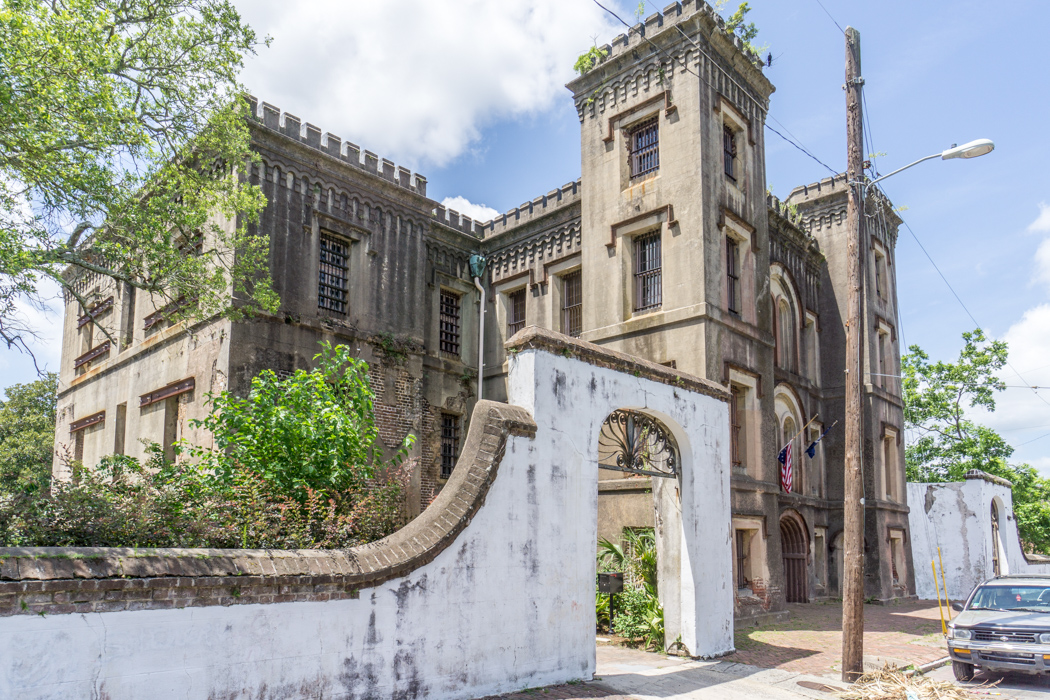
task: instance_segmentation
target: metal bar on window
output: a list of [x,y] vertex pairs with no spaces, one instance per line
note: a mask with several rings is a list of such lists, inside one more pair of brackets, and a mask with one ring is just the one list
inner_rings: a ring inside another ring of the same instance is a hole
[[724,166],[724,172],[727,177],[735,182],[735,159],[737,154],[736,143],[736,136],[732,128],[726,125],[723,128]]
[[643,177],[659,169],[659,154],[658,143],[659,139],[658,124],[658,117],[654,117],[631,129],[628,135],[628,141],[631,179]]
[[70,433],[74,433],[92,425],[93,425],[103,422],[105,419],[106,412],[103,410],[71,423],[70,426]]
[[94,306],[83,315],[78,318],[78,328],[82,327],[95,318],[108,311],[113,307],[114,302],[114,298],[111,296]]
[[564,333],[572,337],[579,337],[582,332],[582,272],[578,270],[567,274],[563,278],[563,313],[562,328]]
[[738,314],[740,310],[739,301],[739,297],[738,247],[735,241],[727,235],[726,240],[727,280],[727,305],[728,309],[731,313]]
[[635,241],[635,311],[645,311],[659,307],[662,302],[662,284],[661,251],[660,233],[658,231],[638,237]]
[[348,266],[349,244],[332,236],[322,235],[320,241],[318,296],[318,308],[341,314],[346,313],[348,293]]
[[446,479],[450,477],[455,466],[458,455],[460,437],[459,432],[459,417],[451,414],[442,413],[441,442],[441,478]]
[[513,292],[509,296],[508,323],[508,338],[524,328],[525,324],[526,308],[526,291],[524,288]]
[[191,377],[186,379],[175,382],[159,389],[140,396],[140,408],[156,403],[170,397],[193,391],[195,387],[195,378]]
[[99,357],[108,353],[111,348],[111,344],[108,340],[84,354],[74,360],[74,369],[77,369]]
[[460,296],[445,290],[441,290],[440,297],[440,313],[439,348],[442,353],[458,357],[460,353]]

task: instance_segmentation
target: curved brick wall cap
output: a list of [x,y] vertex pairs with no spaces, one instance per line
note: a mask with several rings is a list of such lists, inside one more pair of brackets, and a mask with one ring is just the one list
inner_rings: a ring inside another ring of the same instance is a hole
[[541,350],[554,354],[562,354],[596,366],[603,367],[710,396],[728,402],[730,398],[730,392],[726,387],[710,380],[698,377],[634,356],[616,351],[536,326],[528,326],[511,337],[504,345],[509,354],[529,349]]
[[0,615],[41,612],[56,613],[273,602],[292,600],[328,600],[356,596],[356,588],[372,586],[403,575],[431,561],[454,541],[482,505],[502,459],[509,435],[533,437],[537,427],[530,414],[520,407],[489,401],[477,402],[459,460],[445,488],[421,515],[383,540],[346,550],[271,550],[84,548],[71,547],[0,548]]

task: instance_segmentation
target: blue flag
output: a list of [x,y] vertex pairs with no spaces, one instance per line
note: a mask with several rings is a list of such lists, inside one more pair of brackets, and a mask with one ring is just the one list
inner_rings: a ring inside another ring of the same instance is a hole
[[807,455],[812,459],[815,458],[816,449],[817,445],[830,430],[838,424],[836,420],[833,424],[823,431],[821,435],[814,441],[812,442],[806,450]]

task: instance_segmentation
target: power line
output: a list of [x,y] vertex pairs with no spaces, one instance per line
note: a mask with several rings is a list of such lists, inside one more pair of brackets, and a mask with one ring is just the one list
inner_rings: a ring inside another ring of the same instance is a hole
[[827,15],[843,35],[845,31],[821,2],[820,0],[816,0],[817,3],[821,8]]
[[837,175],[840,173],[829,166],[804,148],[782,134],[767,123],[766,123],[765,127],[774,133],[818,163],[830,171],[833,175]]

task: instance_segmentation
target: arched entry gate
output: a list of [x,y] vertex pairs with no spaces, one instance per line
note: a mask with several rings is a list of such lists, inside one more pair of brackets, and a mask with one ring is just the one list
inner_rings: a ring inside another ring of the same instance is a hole
[[785,590],[786,601],[790,603],[801,603],[808,602],[807,581],[807,557],[808,549],[806,535],[800,523],[793,517],[786,515],[781,518],[780,525],[784,572]]

